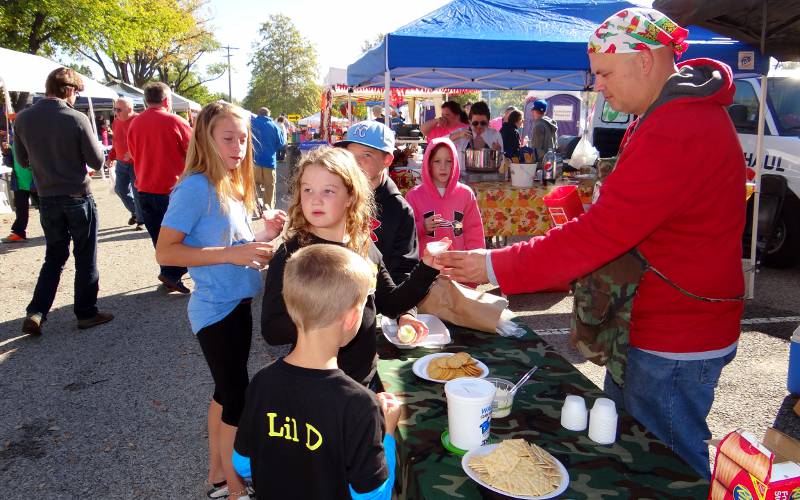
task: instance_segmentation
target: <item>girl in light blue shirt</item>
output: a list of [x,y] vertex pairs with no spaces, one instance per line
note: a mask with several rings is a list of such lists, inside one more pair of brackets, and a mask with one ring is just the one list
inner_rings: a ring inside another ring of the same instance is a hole
[[231,460],[234,439],[243,407],[248,381],[247,364],[252,333],[251,299],[262,289],[259,271],[265,267],[274,252],[269,242],[278,235],[285,219],[284,212],[273,211],[265,218],[265,229],[256,235],[251,229],[248,216],[255,208],[252,148],[249,120],[241,108],[222,102],[206,105],[198,116],[187,154],[186,167],[170,196],[169,206],[159,234],[155,255],[160,265],[187,266],[195,285],[188,307],[189,319],[210,369],[215,386],[208,413],[209,465],[208,480],[213,486],[209,493],[211,497],[249,498],[244,482],[234,469]]

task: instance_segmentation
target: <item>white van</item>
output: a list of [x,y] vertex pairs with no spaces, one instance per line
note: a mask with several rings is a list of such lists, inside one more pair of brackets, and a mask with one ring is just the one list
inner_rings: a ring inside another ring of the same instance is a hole
[[[772,242],[766,250],[763,260],[764,264],[771,267],[789,267],[800,261],[800,79],[788,77],[769,77],[768,81],[764,147],[765,157],[762,180],[769,176],[785,177],[788,187],[782,210],[778,217]],[[760,84],[760,80],[756,78],[735,79],[736,87],[734,102],[729,108],[729,113],[737,130],[744,153],[744,161],[748,167],[753,168],[756,162],[756,138]],[[616,155],[623,135],[628,125],[634,118],[630,115],[614,111],[600,94],[598,94],[590,127],[590,135],[602,158]],[[749,235],[744,240],[746,249],[750,244]]]

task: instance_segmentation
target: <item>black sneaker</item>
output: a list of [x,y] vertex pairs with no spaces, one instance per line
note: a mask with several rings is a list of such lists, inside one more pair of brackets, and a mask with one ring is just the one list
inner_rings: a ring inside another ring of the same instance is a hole
[[23,322],[22,327],[22,332],[34,336],[38,336],[42,333],[41,329],[42,319],[42,315],[37,313],[28,315]]
[[131,215],[131,216],[128,220],[127,224],[130,225],[132,225],[137,224],[137,220],[135,216],[136,215]]
[[97,312],[96,315],[91,318],[84,319],[80,319],[76,322],[79,329],[86,329],[109,322],[114,319],[113,314],[100,312]]
[[178,292],[184,294],[189,294],[190,290],[180,281],[174,281],[170,279],[163,275],[159,275],[158,278],[170,292]]
[[139,231],[143,230],[143,226],[142,224],[137,222],[136,226],[134,228],[135,231]]

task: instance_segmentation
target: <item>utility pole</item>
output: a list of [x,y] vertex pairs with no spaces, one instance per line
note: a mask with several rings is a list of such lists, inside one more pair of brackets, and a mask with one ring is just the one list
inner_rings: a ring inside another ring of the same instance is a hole
[[231,55],[231,50],[239,50],[235,47],[226,46],[222,46],[221,49],[227,50],[227,70],[228,74],[229,92],[229,102],[231,103],[233,102],[232,97],[232,92],[231,71],[231,65],[230,61]]

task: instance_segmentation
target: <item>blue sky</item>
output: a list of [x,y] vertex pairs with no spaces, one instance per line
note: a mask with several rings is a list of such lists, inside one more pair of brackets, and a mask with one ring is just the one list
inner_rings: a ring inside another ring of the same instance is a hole
[[[401,2],[394,0],[372,0],[368,2],[301,0],[211,0],[209,4],[216,36],[221,44],[240,48],[232,53],[232,84],[234,98],[241,99],[246,95],[250,74],[247,62],[252,54],[252,43],[257,40],[259,27],[271,14],[280,13],[289,16],[300,32],[317,50],[321,79],[327,74],[328,67],[345,67],[360,57],[360,48],[364,40],[371,39],[378,34],[392,31],[446,4],[450,0],[408,0]],[[207,84],[212,91],[228,92],[228,80],[226,76]],[[201,59],[201,65],[225,61],[225,52],[221,51]]]

